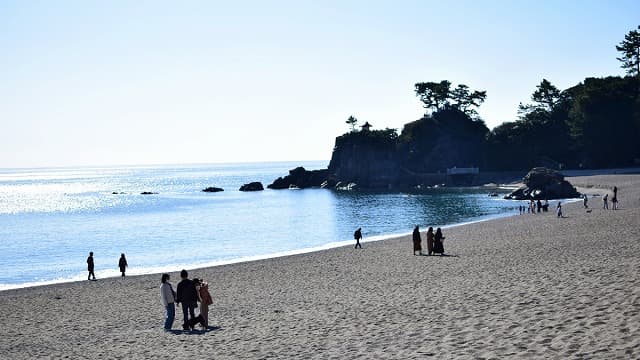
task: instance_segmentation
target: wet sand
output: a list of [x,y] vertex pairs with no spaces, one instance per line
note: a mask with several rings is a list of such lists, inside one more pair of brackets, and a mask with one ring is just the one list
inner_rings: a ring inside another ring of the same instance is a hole
[[[214,301],[209,313],[211,329],[189,333],[180,332],[182,313],[177,309],[173,332],[163,332],[164,311],[159,300],[160,274],[108,279],[0,291],[0,357],[9,359],[46,358],[136,359],[181,358],[316,358],[320,359],[385,358],[401,359],[452,358],[640,358],[640,175],[602,175],[568,178],[578,189],[597,196],[618,185],[621,210],[604,211],[600,196],[588,198],[593,211],[585,212],[581,201],[563,206],[565,218],[558,219],[554,212],[521,215],[446,229],[445,251],[452,256],[413,256],[410,236],[364,244],[362,250],[345,247],[305,254],[190,271],[191,275],[208,280]],[[180,276],[171,273],[174,289]]]

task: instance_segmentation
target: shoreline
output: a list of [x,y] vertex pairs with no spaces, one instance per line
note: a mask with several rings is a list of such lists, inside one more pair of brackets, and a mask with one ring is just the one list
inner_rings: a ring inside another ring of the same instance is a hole
[[[177,273],[183,269],[190,271],[218,267],[227,265],[247,263],[257,261],[273,259],[317,252],[338,248],[353,246],[354,240],[339,240],[312,247],[259,255],[255,255],[225,260],[221,260],[198,264],[184,265],[175,265],[159,266],[138,272],[127,270],[127,277],[133,277],[154,275],[158,276],[163,273]],[[88,281],[84,279],[86,272],[74,278],[62,279],[57,279],[41,282],[30,282],[19,284],[8,284],[0,285],[0,293],[11,290],[50,286],[61,284],[78,283],[83,283]],[[503,213],[483,216],[466,221],[445,225],[432,225],[439,228],[446,229],[499,219],[518,215],[517,213],[505,212]],[[362,244],[398,239],[411,235],[411,231],[400,233],[396,233],[377,235],[361,239]],[[108,270],[109,275],[97,277],[99,280],[119,278],[121,273],[116,269]],[[578,199],[569,199],[569,201],[581,201]],[[427,230],[420,230],[423,233]],[[100,270],[96,272],[100,275]]]

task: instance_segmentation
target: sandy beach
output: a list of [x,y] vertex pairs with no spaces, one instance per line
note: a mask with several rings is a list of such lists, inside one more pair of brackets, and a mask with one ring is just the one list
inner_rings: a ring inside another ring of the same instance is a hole
[[[181,332],[182,313],[177,308],[173,332],[163,332],[164,313],[159,296],[160,274],[43,286],[0,292],[0,358],[11,359],[51,358],[92,359],[152,359],[184,357],[225,359],[310,358],[326,359],[381,358],[401,359],[444,358],[580,358],[623,359],[640,358],[640,175],[598,175],[566,178],[589,195],[590,212],[585,212],[581,201],[564,205],[565,218],[558,219],[554,212],[520,215],[446,229],[445,251],[452,256],[413,256],[409,236],[364,244],[362,250],[345,247],[312,253],[203,269],[189,269],[190,275],[208,280],[214,302],[209,311],[209,331]],[[601,196],[615,185],[619,187],[620,211],[603,210]],[[180,274],[171,273],[174,289]]]

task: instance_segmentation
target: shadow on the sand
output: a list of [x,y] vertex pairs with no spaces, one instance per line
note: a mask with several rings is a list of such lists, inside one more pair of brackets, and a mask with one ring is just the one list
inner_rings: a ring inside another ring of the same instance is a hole
[[430,255],[426,254],[422,254],[418,256],[431,257],[436,257],[434,258],[443,257],[459,257],[459,255],[449,254],[441,254],[443,255],[438,254]]
[[222,330],[222,328],[218,326],[210,326],[205,329],[183,330],[170,330],[166,332],[176,335],[202,335],[211,332],[218,331]]

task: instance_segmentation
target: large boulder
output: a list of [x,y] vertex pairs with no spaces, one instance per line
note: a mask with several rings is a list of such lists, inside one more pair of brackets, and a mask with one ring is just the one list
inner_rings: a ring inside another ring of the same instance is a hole
[[562,174],[554,170],[542,167],[532,168],[523,179],[524,186],[514,191],[505,197],[505,199],[521,200],[554,199],[576,198],[581,196],[569,182],[565,180]]
[[260,191],[264,190],[263,184],[260,182],[250,182],[252,183],[245,184],[240,187],[239,191]]
[[327,179],[328,173],[328,169],[308,171],[303,167],[298,167],[289,171],[289,175],[276,179],[272,184],[268,185],[268,188],[273,189],[287,189],[292,187],[296,187],[302,189],[312,187],[320,187]]

